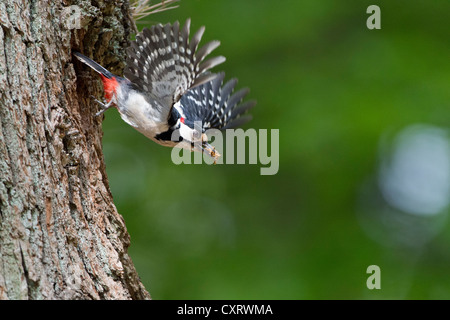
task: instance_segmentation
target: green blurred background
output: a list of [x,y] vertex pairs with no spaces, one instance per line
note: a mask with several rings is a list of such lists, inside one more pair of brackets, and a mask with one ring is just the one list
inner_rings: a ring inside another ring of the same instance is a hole
[[[252,111],[254,119],[243,128],[280,129],[280,168],[276,175],[260,176],[260,165],[176,165],[171,162],[171,149],[162,147],[150,141],[122,121],[115,110],[106,113],[103,141],[108,175],[116,206],[125,219],[131,238],[130,254],[144,284],[154,299],[450,299],[450,226],[448,221],[449,175],[448,129],[450,122],[450,4],[449,0],[421,1],[354,1],[185,0],[181,0],[179,8],[150,16],[139,28],[158,22],[165,23],[192,17],[192,33],[204,24],[206,28],[202,44],[218,38],[222,44],[212,55],[226,55],[227,61],[214,70],[225,70],[227,79],[239,78],[238,88],[251,87],[249,98],[258,100],[258,105]],[[440,193],[440,204],[425,212],[412,213],[384,197],[386,190],[381,190],[383,165],[395,150],[395,135],[418,123],[439,134],[445,145],[419,149],[409,142],[410,152],[404,158],[412,161],[406,172],[406,186],[432,192],[421,202],[433,206],[433,195]],[[381,7],[381,30],[368,30],[366,8],[373,3]],[[366,285],[368,266],[374,264],[381,268],[381,290],[369,290]],[[415,155],[426,159],[414,168]],[[421,179],[407,179],[419,171]]]

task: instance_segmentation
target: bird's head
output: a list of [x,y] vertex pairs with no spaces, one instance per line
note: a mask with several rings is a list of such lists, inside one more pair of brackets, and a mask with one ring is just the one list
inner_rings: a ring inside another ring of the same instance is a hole
[[215,148],[215,147],[209,144],[207,135],[203,132],[201,124],[186,119],[182,117],[178,120],[179,128],[179,133],[185,142],[190,144],[191,151],[195,151],[205,153],[214,159],[215,164],[221,155]]

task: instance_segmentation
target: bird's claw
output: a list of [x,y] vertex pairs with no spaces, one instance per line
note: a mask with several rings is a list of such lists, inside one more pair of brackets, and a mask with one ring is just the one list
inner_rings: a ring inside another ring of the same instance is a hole
[[94,101],[98,103],[102,108],[99,112],[97,112],[95,116],[97,117],[101,115],[112,106],[112,99],[108,102],[106,104],[95,98],[95,96],[91,95],[91,96],[94,100]]

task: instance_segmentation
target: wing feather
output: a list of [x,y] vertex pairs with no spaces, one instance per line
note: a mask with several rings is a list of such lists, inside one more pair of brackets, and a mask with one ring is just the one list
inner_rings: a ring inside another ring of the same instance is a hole
[[160,24],[153,26],[149,29],[145,28],[136,36],[136,40],[132,42],[128,50],[128,56],[124,73],[125,77],[132,81],[136,88],[147,94],[152,99],[156,100],[163,108],[168,116],[173,105],[189,90],[202,85],[212,80],[216,76],[208,71],[219,64],[224,62],[225,58],[220,56],[204,60],[221,42],[211,41],[198,50],[199,44],[205,31],[204,27],[199,28],[189,41],[191,20],[187,19],[181,30],[178,21],[172,24]]
[[256,105],[256,101],[252,100],[245,102],[242,101],[249,92],[248,88],[241,89],[233,93],[235,85],[237,84],[237,79],[232,79],[223,84],[225,75],[222,71],[214,79],[188,91],[181,99],[181,108],[186,117],[194,121],[202,121],[203,132],[210,128],[223,129],[221,130],[239,126],[251,119],[251,115],[245,115],[247,111]]

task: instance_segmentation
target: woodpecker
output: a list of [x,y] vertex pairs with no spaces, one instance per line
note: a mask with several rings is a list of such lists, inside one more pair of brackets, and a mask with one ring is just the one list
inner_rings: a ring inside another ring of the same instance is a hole
[[222,130],[236,127],[250,120],[252,116],[243,114],[257,103],[253,100],[242,102],[250,89],[246,88],[233,92],[238,79],[232,79],[224,84],[225,73],[212,74],[209,70],[225,61],[225,57],[219,56],[204,60],[210,53],[220,45],[220,41],[212,41],[197,49],[206,28],[201,27],[189,41],[190,20],[189,18],[181,29],[179,22],[164,25],[160,24],[145,29],[136,35],[136,39],[127,50],[126,66],[124,70],[124,77],[116,76],[91,59],[78,52],[73,52],[74,56],[100,74],[103,84],[106,103],[95,100],[103,107],[98,116],[111,107],[116,107],[122,119],[144,135],[160,145],[171,147],[182,147],[192,151],[205,152],[217,161],[220,154],[208,143],[207,130],[212,128]]

